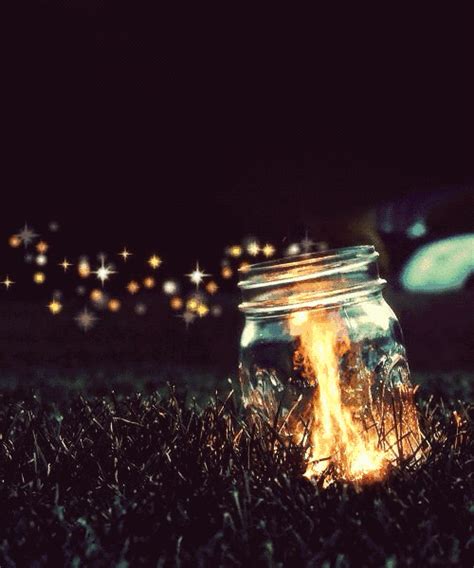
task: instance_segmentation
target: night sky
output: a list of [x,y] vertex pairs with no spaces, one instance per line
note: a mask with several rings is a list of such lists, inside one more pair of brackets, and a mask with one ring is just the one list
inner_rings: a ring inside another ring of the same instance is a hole
[[252,233],[277,240],[302,230],[301,212],[319,217],[358,206],[372,205],[421,188],[470,183],[472,179],[472,137],[468,138],[471,104],[467,90],[468,73],[461,56],[465,50],[463,30],[452,30],[420,25],[420,21],[382,20],[368,31],[354,25],[350,12],[343,18],[310,17],[302,13],[296,22],[282,14],[204,13],[201,8],[184,8],[177,14],[146,10],[135,4],[127,9],[101,2],[39,2],[32,6],[24,5],[13,15],[8,36],[8,63],[2,79],[4,95],[2,128],[5,144],[1,181],[4,200],[2,228],[8,236],[26,221],[39,227],[54,219],[61,223],[63,244],[71,254],[122,247],[124,243],[144,251],[154,249],[186,266],[204,252],[217,259],[227,243]]

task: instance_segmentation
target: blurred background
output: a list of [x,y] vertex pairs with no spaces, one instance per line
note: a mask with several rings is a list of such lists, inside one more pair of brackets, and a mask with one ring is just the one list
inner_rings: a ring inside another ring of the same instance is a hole
[[[0,275],[16,281],[10,290],[0,289],[0,377],[4,384],[37,381],[106,385],[121,378],[140,385],[192,376],[196,384],[217,384],[236,371],[238,340],[242,324],[235,278],[220,287],[221,317],[198,320],[188,328],[168,309],[162,293],[146,296],[147,313],[138,318],[130,297],[119,314],[105,317],[86,334],[71,323],[84,304],[73,283],[51,269],[44,287],[32,285],[32,268],[7,240],[27,223],[47,240],[53,241],[56,259],[117,254],[126,245],[133,253],[135,262],[156,252],[163,258],[162,279],[191,273],[197,260],[211,273],[219,272],[226,247],[253,236],[280,249],[309,238],[315,247],[373,243],[381,254],[381,270],[390,283],[385,296],[400,317],[413,370],[420,374],[433,371],[464,377],[473,370],[474,183],[471,100],[464,31],[426,25],[425,17],[387,23],[382,14],[373,14],[379,25],[367,31],[353,27],[351,14],[321,14],[317,20],[300,13],[294,22],[284,13],[242,15],[190,8],[178,13],[73,1],[45,2],[15,8],[7,40],[8,62],[3,75],[2,133]],[[64,310],[54,318],[44,308],[57,288],[64,293]],[[59,230],[51,235],[50,222],[58,222]]]

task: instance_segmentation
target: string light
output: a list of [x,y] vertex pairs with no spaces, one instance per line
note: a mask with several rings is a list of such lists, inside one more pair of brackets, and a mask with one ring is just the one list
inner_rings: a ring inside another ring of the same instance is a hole
[[262,250],[264,256],[268,258],[274,255],[276,251],[274,246],[270,244],[265,244],[265,245]]
[[183,301],[180,297],[176,296],[170,299],[170,306],[172,310],[177,311],[181,310],[183,306]]
[[97,275],[97,277],[101,282],[102,286],[104,286],[105,281],[109,279],[110,275],[115,274],[117,272],[113,270],[112,265],[105,265],[104,257],[102,256],[101,260],[101,264],[99,268],[95,271],[93,273]]
[[74,318],[77,324],[82,331],[86,332],[93,328],[98,320],[96,316],[85,307],[82,311],[78,313],[76,317]]
[[206,290],[210,295],[214,295],[218,290],[219,288],[216,282],[212,280],[206,284]]

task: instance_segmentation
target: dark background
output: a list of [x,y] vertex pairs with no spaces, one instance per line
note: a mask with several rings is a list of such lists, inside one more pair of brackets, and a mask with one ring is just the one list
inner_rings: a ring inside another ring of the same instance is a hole
[[[38,230],[54,219],[61,224],[61,251],[72,257],[81,253],[116,252],[125,244],[144,255],[156,250],[166,259],[166,271],[184,274],[198,258],[208,267],[219,263],[226,245],[251,233],[280,244],[309,232],[338,246],[365,237],[338,231],[347,219],[377,208],[388,201],[473,184],[472,100],[466,13],[455,20],[441,12],[403,14],[373,9],[367,15],[347,8],[334,13],[263,11],[181,6],[176,12],[147,8],[142,5],[99,2],[38,2],[16,6],[6,21],[6,65],[2,72],[2,137],[4,141],[1,172],[4,272],[13,261],[5,240],[27,221]],[[3,321],[15,321],[16,342],[13,348],[5,331],[2,350],[10,365],[25,357],[31,343],[11,315],[12,296],[2,296]],[[31,333],[34,318],[27,303],[33,293],[18,285],[15,300]],[[110,350],[118,330],[108,330],[97,343]],[[48,354],[62,342],[59,330],[56,339],[37,348]],[[71,342],[80,354],[86,342],[78,332]],[[457,208],[451,217],[468,216],[466,209]],[[456,299],[457,313],[463,312],[463,300]],[[123,344],[129,342],[127,327],[123,328]]]

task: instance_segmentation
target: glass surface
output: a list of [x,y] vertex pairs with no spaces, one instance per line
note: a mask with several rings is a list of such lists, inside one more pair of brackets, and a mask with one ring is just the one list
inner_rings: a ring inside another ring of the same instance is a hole
[[312,477],[330,469],[334,478],[357,479],[382,478],[391,463],[418,458],[422,444],[401,330],[396,317],[382,296],[381,290],[385,282],[379,278],[376,261],[377,254],[372,247],[354,247],[315,255],[307,255],[273,263],[254,265],[240,284],[244,299],[241,309],[246,313],[246,322],[241,339],[240,373],[243,401],[253,419],[270,421],[281,435],[308,445],[308,464],[306,475]]

